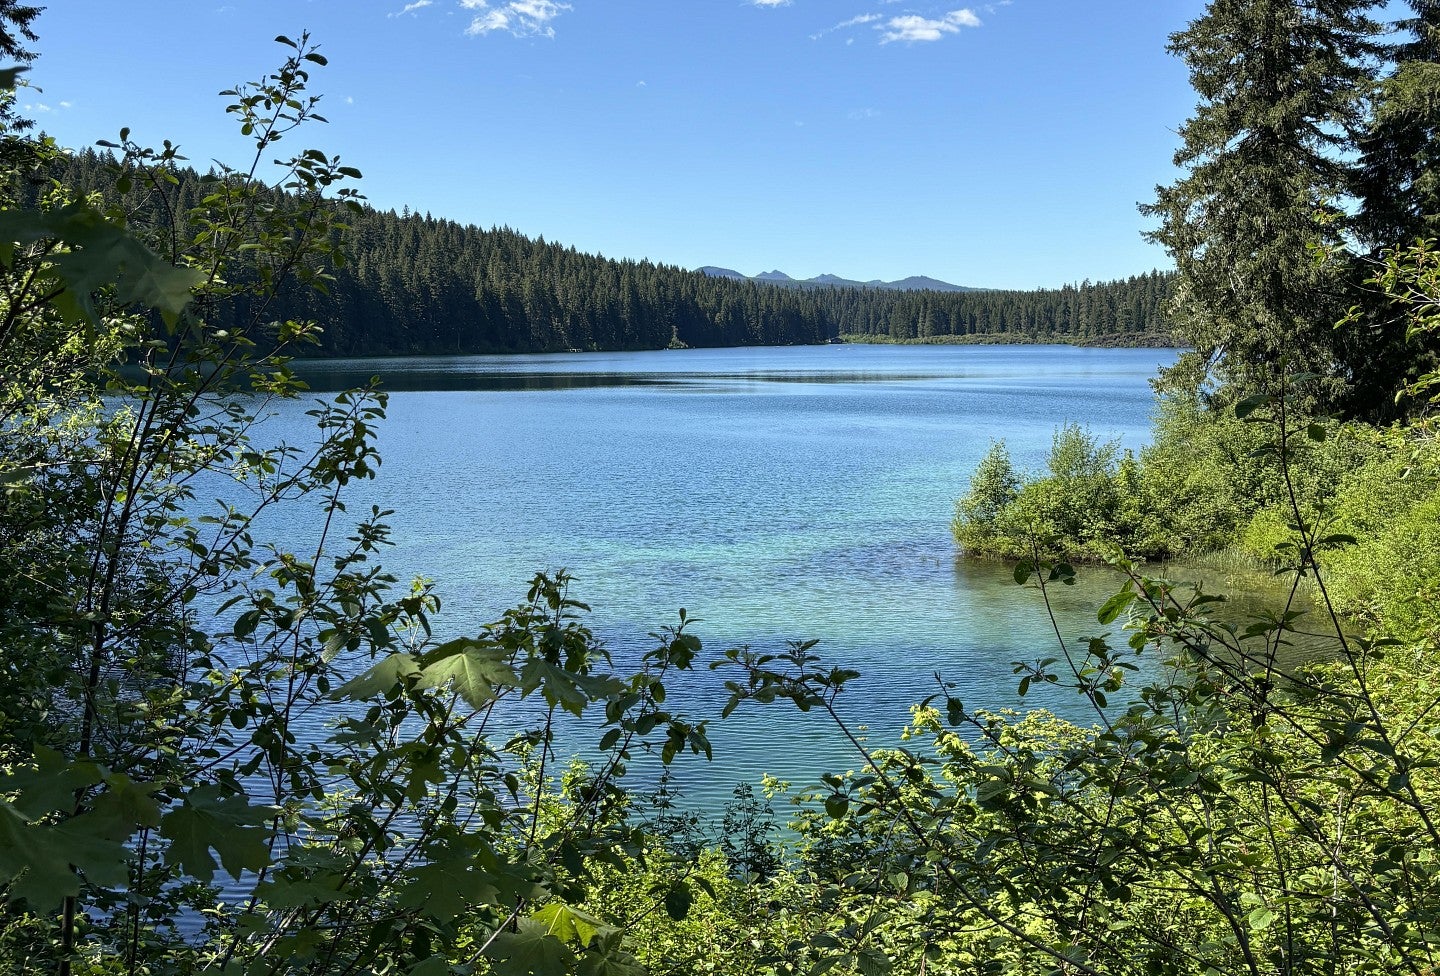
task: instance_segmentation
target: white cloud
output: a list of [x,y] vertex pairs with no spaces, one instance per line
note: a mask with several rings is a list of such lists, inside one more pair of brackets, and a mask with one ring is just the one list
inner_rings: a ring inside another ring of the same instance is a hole
[[881,115],[880,111],[871,107],[860,108],[847,113],[850,120],[863,120],[876,118]]
[[828,34],[855,26],[868,24],[883,19],[880,13],[863,13],[838,23],[833,26],[809,35],[811,40],[817,40]]
[[492,8],[486,0],[461,0],[461,7],[478,12],[473,17],[465,32],[470,35],[482,35],[501,30],[506,31],[517,37],[539,36],[554,37],[554,30],[551,24],[562,13],[572,9],[570,5],[549,0],[513,0]]
[[749,0],[750,5],[759,7],[772,8],[783,6],[789,6],[793,0]]
[[388,14],[387,16],[393,18],[413,13],[419,10],[433,5],[434,0],[415,0],[415,2],[407,3],[402,10]]
[[948,34],[958,33],[962,27],[980,27],[981,21],[971,9],[965,8],[949,12],[938,18],[929,18],[914,14],[892,17],[882,25],[877,25],[876,29],[882,31],[881,43],[901,41],[909,43],[938,41]]
[[62,109],[67,109],[71,108],[72,104],[71,102],[63,100],[59,102],[59,107]]

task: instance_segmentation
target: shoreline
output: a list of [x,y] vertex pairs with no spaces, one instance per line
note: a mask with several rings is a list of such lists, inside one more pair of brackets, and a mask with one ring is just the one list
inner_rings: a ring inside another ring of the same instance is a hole
[[501,350],[338,352],[314,348],[291,351],[292,361],[385,359],[402,357],[431,358],[449,358],[469,356],[522,356],[705,350],[759,348],[815,348],[831,345],[893,345],[926,346],[962,345],[1067,346],[1078,348],[1182,349],[1186,347],[1168,335],[1112,335],[1089,338],[1069,336],[1037,336],[1025,334],[988,333],[984,334],[935,336],[923,339],[894,339],[887,336],[846,334],[820,342],[694,346],[644,346],[638,347]]

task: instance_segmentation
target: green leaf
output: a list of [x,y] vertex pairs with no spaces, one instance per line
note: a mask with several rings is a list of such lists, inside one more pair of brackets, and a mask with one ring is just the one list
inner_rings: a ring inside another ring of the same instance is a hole
[[30,481],[35,477],[39,469],[35,467],[21,466],[0,471],[0,488]]
[[19,75],[27,70],[25,67],[12,67],[10,68],[0,69],[0,89],[12,90],[17,87]]
[[1267,405],[1273,401],[1273,397],[1268,394],[1256,394],[1240,400],[1235,406],[1234,412],[1237,419],[1244,419],[1248,417],[1261,407]]
[[261,618],[261,611],[257,609],[251,609],[240,615],[236,620],[232,630],[233,635],[236,640],[244,640],[252,635],[255,631]]
[[199,270],[172,266],[136,243],[131,249],[125,264],[125,270],[117,285],[117,297],[122,303],[143,305],[159,312],[165,322],[173,327],[180,315],[191,301],[193,290],[206,282],[206,275]]
[[408,976],[447,976],[452,972],[449,962],[443,955],[434,955],[411,968],[408,972]]
[[547,933],[568,944],[585,947],[598,935],[615,930],[589,914],[560,902],[553,902],[531,915],[533,921],[544,926]]
[[1101,623],[1107,625],[1114,622],[1119,616],[1138,597],[1134,590],[1123,590],[1111,597],[1102,606],[1097,613],[1097,620]]
[[1260,906],[1249,912],[1246,917],[1252,931],[1259,932],[1268,929],[1278,917],[1276,913],[1268,907]]
[[334,691],[330,697],[339,700],[363,700],[379,695],[390,695],[396,688],[404,685],[407,681],[420,675],[422,671],[411,654],[401,652],[388,656],[366,671]]
[[102,780],[101,772],[92,762],[70,762],[59,752],[39,745],[34,750],[36,765],[28,768],[22,767],[7,775],[0,776],[0,795],[11,795],[16,810],[29,820],[34,820],[57,811],[69,811],[75,806],[75,792],[99,784]]
[[[503,647],[493,644],[483,645],[470,642],[458,642],[459,646],[423,667],[417,685],[421,688],[435,688],[449,685],[472,707],[479,708],[496,699],[496,687],[516,687],[520,680],[507,662],[508,654]],[[434,654],[425,656],[428,661]]]
[[103,819],[90,813],[67,821],[51,829],[52,835],[64,851],[69,860],[85,877],[89,884],[117,888],[124,887],[129,879],[130,852],[121,839],[108,836],[110,825]]
[[649,972],[636,957],[622,948],[622,932],[617,929],[600,937],[592,948],[581,957],[577,971],[580,976],[649,976]]
[[195,879],[208,882],[213,879],[215,864],[211,849],[218,853],[224,870],[237,880],[245,871],[258,871],[271,863],[268,847],[270,832],[263,825],[277,813],[272,807],[251,806],[243,794],[223,793],[218,786],[208,784],[197,787],[186,796],[182,805],[167,812],[160,823],[160,834],[171,842],[165,853],[165,863],[178,866]]
[[893,964],[886,954],[878,950],[870,949],[860,949],[856,961],[858,970],[865,976],[887,976],[894,969]]
[[678,880],[670,886],[664,897],[664,906],[667,914],[673,921],[682,921],[688,916],[694,901],[693,891],[684,880]]
[[356,896],[337,887],[342,883],[342,875],[327,873],[315,878],[292,878],[282,873],[256,887],[257,895],[262,899],[267,907],[274,909],[285,909],[329,904],[334,902],[353,900]]
[[162,788],[160,783],[137,783],[122,774],[106,774],[105,781],[107,788],[94,802],[94,814],[98,822],[109,824],[109,836],[118,840],[128,839],[137,829],[159,827],[161,818],[161,806],[154,794]]
[[433,918],[458,918],[478,905],[490,903],[499,898],[499,890],[492,877],[476,868],[470,858],[449,857],[416,868],[409,872],[411,882],[401,889],[397,901],[404,908],[422,908]]
[[575,964],[575,955],[571,949],[549,932],[547,925],[530,919],[520,919],[515,932],[499,932],[484,954],[493,962],[496,976],[565,976]]
[[80,888],[79,870],[93,885],[119,887],[128,881],[129,850],[122,841],[108,837],[105,824],[90,815],[78,817],[53,826],[32,823],[10,804],[0,801],[0,883],[10,882],[9,898],[27,902],[36,912],[54,910],[65,898],[79,894]]
[[539,657],[532,657],[526,661],[521,670],[521,688],[527,695],[538,688],[547,704],[560,707],[579,717],[588,705],[623,690],[618,680],[605,676],[584,675],[559,667]]

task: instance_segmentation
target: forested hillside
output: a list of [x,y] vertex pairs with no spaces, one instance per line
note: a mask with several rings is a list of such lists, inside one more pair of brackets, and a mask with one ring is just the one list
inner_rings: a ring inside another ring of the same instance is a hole
[[[367,209],[347,215],[349,262],[333,270],[334,280],[324,294],[294,283],[280,293],[271,317],[314,320],[324,328],[323,352],[348,355],[403,353],[439,354],[822,343],[843,336],[908,341],[950,336],[1102,344],[1154,344],[1169,341],[1162,310],[1169,279],[1156,271],[1121,281],[1030,291],[1000,290],[968,292],[894,291],[866,288],[796,288],[715,277],[646,261],[610,260],[504,228],[486,230],[431,216]],[[86,150],[59,161],[56,176],[63,185],[114,197],[115,179],[109,156]],[[194,170],[180,169],[177,212],[185,214],[212,189]],[[155,201],[138,185],[125,196],[125,206],[146,224],[153,223]],[[242,322],[251,310],[237,306],[230,314]]]

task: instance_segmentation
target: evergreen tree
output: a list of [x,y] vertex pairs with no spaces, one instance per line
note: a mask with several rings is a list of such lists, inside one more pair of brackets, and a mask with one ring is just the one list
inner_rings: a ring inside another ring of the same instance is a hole
[[1360,154],[1353,191],[1360,205],[1354,224],[1357,241],[1365,253],[1353,263],[1356,313],[1338,336],[1346,345],[1346,360],[1352,364],[1353,406],[1376,421],[1397,419],[1418,404],[1396,393],[1440,364],[1440,338],[1432,334],[1413,335],[1388,298],[1364,283],[1375,273],[1374,259],[1381,252],[1440,235],[1440,1],[1408,0],[1413,15],[1394,25],[1403,38],[1388,51],[1395,70],[1376,88],[1371,119],[1358,144]]
[[1440,0],[1408,0],[1415,15],[1396,25],[1407,37],[1391,51],[1396,68],[1377,90],[1372,122],[1360,140],[1361,160],[1354,191],[1362,204],[1356,226],[1363,242],[1375,249],[1404,244],[1418,237],[1440,236]]
[[1340,242],[1340,198],[1351,182],[1343,151],[1358,127],[1362,96],[1376,71],[1375,24],[1366,14],[1379,0],[1212,0],[1205,14],[1171,38],[1170,50],[1184,59],[1201,102],[1181,131],[1183,142],[1174,159],[1187,173],[1171,186],[1158,188],[1156,202],[1141,209],[1162,222],[1151,238],[1165,246],[1178,265],[1174,307],[1178,334],[1193,346],[1162,379],[1171,389],[1194,390],[1220,380],[1225,399],[1270,389],[1279,370],[1304,368],[1323,375],[1311,405],[1338,403],[1350,380],[1334,349],[1334,325],[1346,311],[1342,269],[1315,261],[1314,247]]
[[[21,68],[33,62],[37,55],[25,45],[39,40],[30,25],[43,9],[11,0],[0,0],[0,71]],[[15,134],[33,128],[33,120],[22,117],[15,110],[15,89],[0,83],[0,165],[8,169],[26,154],[15,144]]]
[[25,44],[37,42],[38,38],[30,25],[43,9],[12,0],[0,0],[0,59],[10,63],[30,64],[36,55]]

